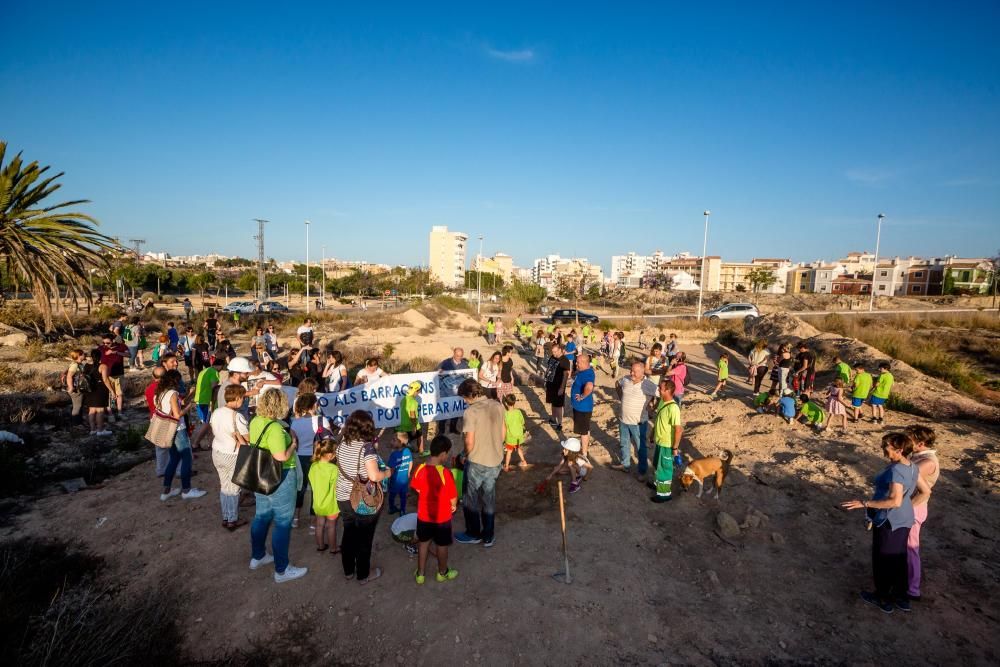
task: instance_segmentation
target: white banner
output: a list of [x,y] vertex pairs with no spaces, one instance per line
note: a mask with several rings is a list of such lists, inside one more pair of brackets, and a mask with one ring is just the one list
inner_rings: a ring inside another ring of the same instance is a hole
[[[475,377],[475,371],[471,369],[441,372],[437,371],[389,375],[382,378],[355,386],[343,391],[330,393],[317,393],[321,410],[325,416],[332,418],[338,415],[347,416],[356,410],[365,410],[371,413],[377,428],[394,427],[400,423],[400,405],[409,388],[410,383],[417,379],[422,385],[420,393],[416,395],[418,403],[418,420],[423,423],[460,417],[464,414],[466,402],[457,395],[457,388],[466,379]],[[288,386],[284,388],[292,404],[296,393],[296,388]]]

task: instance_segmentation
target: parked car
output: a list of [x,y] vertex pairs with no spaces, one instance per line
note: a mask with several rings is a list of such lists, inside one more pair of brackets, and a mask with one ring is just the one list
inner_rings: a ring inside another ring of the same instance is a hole
[[221,309],[221,312],[226,313],[233,313],[238,312],[240,313],[253,312],[246,309],[254,306],[254,301],[236,301],[227,305]]
[[285,305],[275,301],[264,301],[257,305],[257,312],[262,313],[274,313],[278,312],[285,313],[290,310]]
[[734,303],[727,304],[705,312],[704,315],[710,322],[717,322],[721,320],[740,320],[755,319],[760,317],[760,313],[755,305],[746,303]]
[[552,314],[550,319],[553,324],[575,324],[578,320],[581,324],[585,323],[596,324],[600,321],[598,316],[590,314],[574,309],[557,309]]

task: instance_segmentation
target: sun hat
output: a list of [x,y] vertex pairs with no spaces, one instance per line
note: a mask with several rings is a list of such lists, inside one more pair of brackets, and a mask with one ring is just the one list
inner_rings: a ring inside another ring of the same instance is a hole
[[226,369],[231,372],[248,373],[254,372],[249,360],[244,357],[236,357],[230,361]]
[[571,437],[562,442],[561,446],[568,451],[573,452],[577,452],[581,451],[581,443],[579,439]]

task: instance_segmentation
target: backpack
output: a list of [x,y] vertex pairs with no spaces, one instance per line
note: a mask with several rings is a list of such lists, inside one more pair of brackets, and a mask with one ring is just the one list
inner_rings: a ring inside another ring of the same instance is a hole
[[339,442],[340,438],[331,428],[330,421],[324,416],[320,415],[316,417],[316,427],[313,440],[313,444],[314,448],[320,441],[330,439]]
[[[70,380],[73,393],[86,393],[90,391],[90,380],[85,371],[81,369],[76,372]],[[60,388],[66,388],[67,380],[68,371],[64,371],[60,373]]]
[[123,327],[121,334],[123,341],[128,342],[133,340],[133,334],[132,330],[130,326],[125,326],[127,327]]
[[152,361],[155,363],[159,362],[162,346],[158,343],[154,348],[151,355]]

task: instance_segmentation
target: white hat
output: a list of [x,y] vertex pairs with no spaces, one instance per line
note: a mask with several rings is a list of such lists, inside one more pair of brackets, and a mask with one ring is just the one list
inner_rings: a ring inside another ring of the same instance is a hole
[[231,372],[248,373],[254,372],[254,369],[247,358],[243,357],[235,357],[228,363],[227,370]]
[[581,443],[579,439],[570,437],[561,443],[561,447],[571,452],[577,452],[581,451]]

